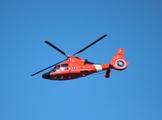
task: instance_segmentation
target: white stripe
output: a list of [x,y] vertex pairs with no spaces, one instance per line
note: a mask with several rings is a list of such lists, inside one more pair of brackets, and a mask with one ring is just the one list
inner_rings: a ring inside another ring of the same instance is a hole
[[97,71],[98,72],[102,71],[102,66],[100,65],[94,65]]

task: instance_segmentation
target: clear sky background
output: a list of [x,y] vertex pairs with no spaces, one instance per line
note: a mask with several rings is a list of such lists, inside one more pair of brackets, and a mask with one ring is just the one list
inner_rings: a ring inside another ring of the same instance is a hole
[[[162,4],[161,0],[100,0],[90,1],[84,0],[80,1],[70,0],[30,0],[26,1],[16,0],[0,0],[0,37],[1,41],[0,54],[1,73],[0,82],[0,120],[162,120],[162,79],[161,74],[162,60]],[[32,73],[49,66],[66,58],[65,57],[43,42],[46,40],[50,41],[68,54],[73,54],[98,38],[107,33],[107,37],[82,53],[77,55],[95,63],[109,63],[113,55],[115,55],[118,48],[123,47],[125,50],[125,57],[130,65],[126,70],[120,72],[113,70],[109,79],[104,78],[104,73],[85,77],[69,81],[53,81],[42,79],[42,74],[48,70],[33,77],[30,76]]]

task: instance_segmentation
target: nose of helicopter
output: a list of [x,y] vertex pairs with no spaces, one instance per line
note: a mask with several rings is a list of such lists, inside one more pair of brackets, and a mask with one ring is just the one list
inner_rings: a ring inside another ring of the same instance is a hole
[[51,78],[50,77],[50,72],[44,74],[43,73],[42,78],[47,79]]

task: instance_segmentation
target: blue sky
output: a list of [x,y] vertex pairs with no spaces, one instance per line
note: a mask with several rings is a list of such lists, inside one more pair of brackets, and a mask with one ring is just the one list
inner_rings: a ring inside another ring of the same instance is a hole
[[[13,1],[9,0],[0,0],[0,36],[1,40],[0,55],[1,70],[0,91],[0,120],[33,120],[37,119],[42,120],[117,120],[162,120],[162,91],[161,62],[162,56],[161,52],[162,28],[162,2],[159,0],[138,0],[134,1],[126,0],[104,0],[88,1],[84,0],[80,1],[69,0],[69,1],[62,0],[58,1],[48,0],[33,0],[23,1],[17,0]],[[101,41],[77,56],[99,63],[109,63],[112,56],[116,54],[117,49],[121,47],[125,48],[125,57],[130,65],[126,70],[120,72],[113,70],[109,79],[105,79],[104,74],[93,75],[70,81],[52,81],[46,80],[41,77],[44,72],[32,77],[29,75],[43,68],[65,59],[65,57],[44,43],[45,40],[50,41],[68,54],[73,54],[98,38],[104,34],[109,35]]]

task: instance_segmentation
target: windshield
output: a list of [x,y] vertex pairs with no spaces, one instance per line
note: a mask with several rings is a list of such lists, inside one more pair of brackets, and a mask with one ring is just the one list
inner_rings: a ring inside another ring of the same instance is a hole
[[51,72],[55,72],[56,70],[56,65],[51,71]]
[[68,64],[61,64],[56,66],[50,71],[52,72],[56,72],[58,70],[68,70]]

